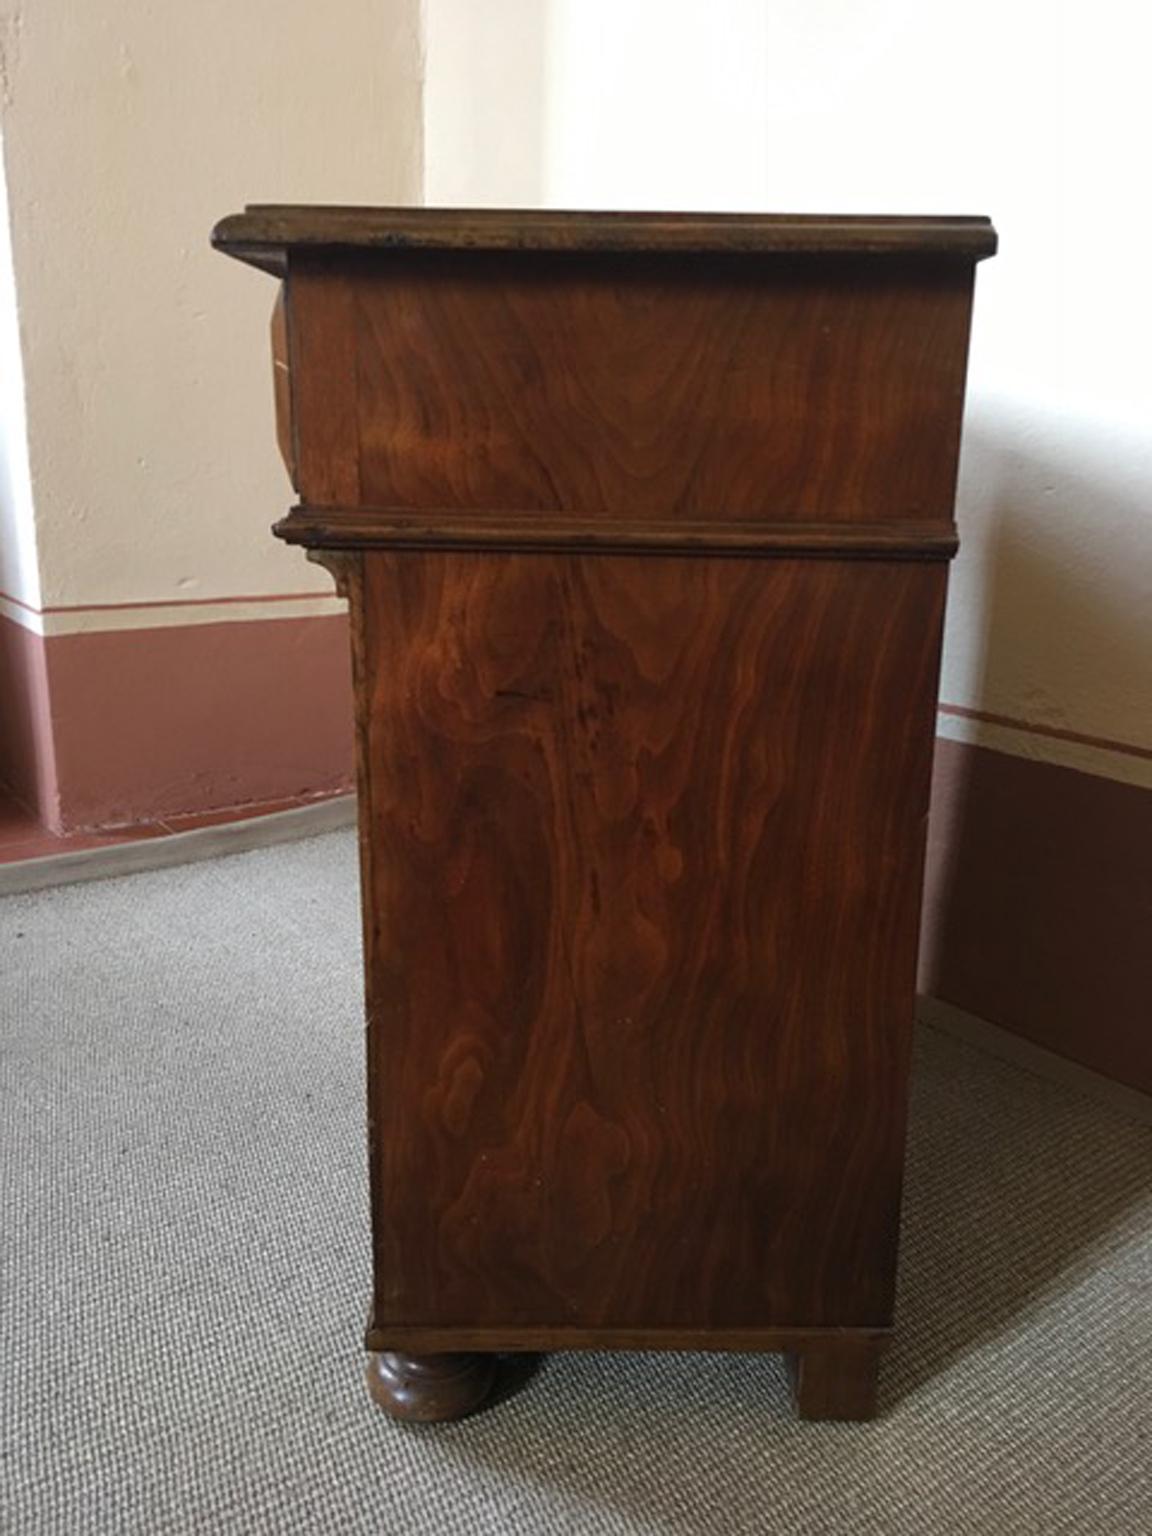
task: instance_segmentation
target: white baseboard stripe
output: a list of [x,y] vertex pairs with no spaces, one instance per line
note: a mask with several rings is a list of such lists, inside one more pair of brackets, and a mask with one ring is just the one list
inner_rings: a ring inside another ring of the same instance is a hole
[[1138,753],[1077,741],[1065,740],[1026,729],[953,714],[941,709],[937,717],[937,735],[941,738],[981,747],[1013,756],[1067,768],[1143,788],[1152,788],[1152,761],[1143,749]]

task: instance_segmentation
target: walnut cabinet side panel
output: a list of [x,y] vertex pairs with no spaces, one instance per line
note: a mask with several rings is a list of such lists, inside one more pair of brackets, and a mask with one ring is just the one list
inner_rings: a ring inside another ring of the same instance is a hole
[[359,631],[373,1199],[377,1328],[747,1329],[773,1327],[884,1327],[891,1321],[922,854],[945,572],[943,564],[379,551],[364,553]]

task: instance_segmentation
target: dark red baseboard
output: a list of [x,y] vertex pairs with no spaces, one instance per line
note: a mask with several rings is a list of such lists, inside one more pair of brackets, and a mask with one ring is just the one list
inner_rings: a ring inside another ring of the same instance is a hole
[[55,766],[52,738],[45,643],[42,637],[6,616],[0,614],[0,782],[45,824],[58,815]]
[[1130,1087],[1152,1093],[1152,792],[1093,775],[947,740],[937,740],[921,959],[920,991],[1004,1028]]
[[351,788],[353,775],[352,705],[347,620],[341,615],[120,630],[42,638],[6,620],[0,649],[5,731],[0,751],[0,775],[54,832],[157,821],[234,806],[341,792]]

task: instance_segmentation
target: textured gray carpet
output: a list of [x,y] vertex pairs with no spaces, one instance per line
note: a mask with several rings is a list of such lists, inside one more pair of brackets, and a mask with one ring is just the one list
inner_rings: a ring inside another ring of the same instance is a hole
[[3,1152],[1,1529],[3,1533],[460,1532],[1110,1533],[1152,1532],[1151,1133],[1086,1100],[926,1031],[918,1058],[898,1338],[886,1367],[884,1417],[870,1426],[801,1426],[791,1416],[779,1360],[733,1357],[554,1357],[495,1410],[457,1426],[405,1430],[373,1410],[362,1389],[359,1335],[368,1289],[362,1138],[358,931],[353,841],[346,833],[210,863],[0,902]]

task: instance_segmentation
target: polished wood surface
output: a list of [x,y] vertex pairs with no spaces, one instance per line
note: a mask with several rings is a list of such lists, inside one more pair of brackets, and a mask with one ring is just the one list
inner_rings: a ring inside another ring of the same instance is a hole
[[369,980],[378,1274],[375,1325],[579,1321],[588,1326],[878,1325],[890,1316],[922,844],[944,570],[769,561],[372,553],[365,557],[369,906],[375,922]]
[[504,254],[429,253],[393,257],[386,266],[306,253],[295,260],[291,279],[300,494],[307,505],[555,514],[593,520],[808,523],[938,521],[951,524],[972,282],[970,264],[852,261],[828,265],[777,259],[768,282],[762,264],[670,258],[541,257],[530,267]]
[[654,1352],[678,1351],[799,1353],[812,1348],[834,1352],[842,1343],[871,1343],[877,1355],[889,1343],[892,1328],[817,1328],[784,1326],[736,1328],[616,1328],[551,1325],[536,1327],[512,1324],[490,1328],[456,1324],[450,1327],[391,1324],[378,1328],[370,1324],[365,1337],[368,1350],[398,1349],[418,1354],[452,1347],[459,1350],[492,1353],[533,1353],[616,1350]]
[[806,1420],[867,1420],[874,1416],[877,1406],[879,1361],[884,1341],[857,1336],[839,1339],[828,1345],[809,1344],[797,1350],[789,1350],[786,1354],[798,1416]]
[[273,309],[270,330],[277,439],[281,457],[293,486],[297,487],[295,433],[295,427],[292,398],[285,289],[281,286]]
[[354,550],[362,547],[419,550],[478,550],[632,554],[756,556],[785,555],[798,558],[875,559],[889,561],[950,559],[958,545],[951,522],[922,523],[809,524],[640,521],[551,517],[546,520],[535,514],[463,514],[453,510],[394,511],[367,507],[347,508],[298,506],[273,527],[283,540],[315,550]]
[[791,1355],[801,1416],[862,1418],[874,1411],[878,1362],[892,1324],[921,865],[974,266],[996,243],[988,221],[254,208],[217,226],[216,245],[285,278],[279,420],[300,499],[275,531],[332,567],[350,601],[357,694],[375,1287],[368,1339],[373,1396],[396,1417],[453,1418],[482,1401],[494,1353],[563,1348],[766,1349]]
[[410,1422],[435,1422],[461,1418],[481,1406],[489,1396],[495,1383],[495,1357],[490,1354],[473,1354],[456,1352],[421,1355],[383,1351],[370,1356],[367,1372],[368,1388],[373,1399],[393,1417]]
[[250,205],[244,212],[221,220],[211,235],[215,248],[280,275],[285,271],[290,250],[369,250],[384,257],[403,250],[494,250],[524,252],[610,251],[644,255],[665,251],[720,254],[878,255],[934,255],[970,263],[995,252],[997,238],[987,217],[836,216],[777,214],[617,213],[581,211]]

